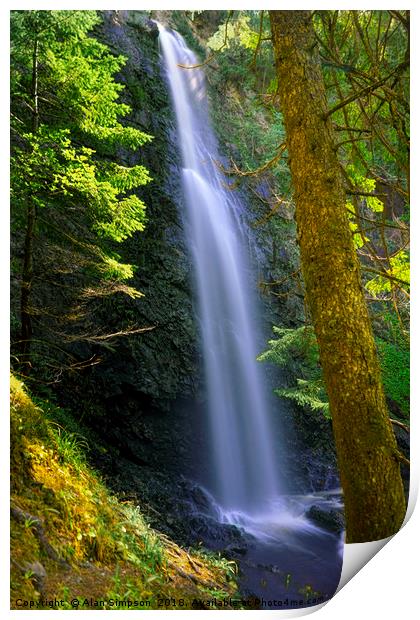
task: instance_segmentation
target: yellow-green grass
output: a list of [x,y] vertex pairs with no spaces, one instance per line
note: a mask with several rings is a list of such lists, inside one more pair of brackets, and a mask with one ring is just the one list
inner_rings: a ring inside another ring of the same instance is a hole
[[[141,512],[141,508],[129,502],[122,502],[108,490],[98,474],[87,463],[84,453],[86,442],[80,435],[69,432],[45,417],[42,406],[36,406],[21,382],[11,376],[11,501],[12,507],[11,530],[11,608],[21,608],[23,601],[34,601],[34,608],[48,608],[48,600],[60,600],[60,608],[71,608],[70,600],[78,598],[81,609],[86,598],[101,601],[102,608],[110,608],[109,599],[150,601],[146,608],[155,609],[165,607],[179,608],[180,598],[184,609],[197,606],[197,599],[205,600],[216,593],[218,598],[229,597],[235,594],[235,564],[215,556],[190,553],[150,527]],[[39,577],[39,565],[45,569],[46,575]]]

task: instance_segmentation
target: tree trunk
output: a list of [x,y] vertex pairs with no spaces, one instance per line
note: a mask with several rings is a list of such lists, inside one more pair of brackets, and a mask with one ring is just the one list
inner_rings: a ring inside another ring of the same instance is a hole
[[373,335],[362,286],[359,267],[345,208],[346,196],[335,148],[331,121],[326,116],[328,107],[310,11],[291,11],[270,11],[270,15],[280,93],[280,103],[286,130],[289,161],[294,188],[298,240],[307,299],[319,346],[321,362],[329,399],[339,467],[344,496],[347,542],[361,542],[386,538],[399,530],[405,515],[405,502],[399,464],[399,454],[387,411]]
[[[21,287],[21,361],[24,365],[24,372],[27,373],[30,367],[30,350],[32,335],[32,322],[30,306],[30,301],[32,288],[33,272],[33,240],[35,228],[36,210],[32,196],[28,196],[24,250]],[[32,61],[32,131],[34,134],[38,132],[39,124],[38,90],[38,58],[39,42],[37,37],[34,42]]]
[[39,41],[37,36],[34,42],[32,61],[32,103],[33,107],[32,120],[32,132],[37,133],[39,125],[38,85],[38,63]]
[[26,228],[25,235],[23,264],[21,286],[21,344],[20,348],[21,354],[21,361],[24,365],[24,374],[29,370],[30,362],[30,348],[32,336],[32,325],[30,303],[33,274],[33,239],[35,223],[35,206],[30,196],[28,199]]

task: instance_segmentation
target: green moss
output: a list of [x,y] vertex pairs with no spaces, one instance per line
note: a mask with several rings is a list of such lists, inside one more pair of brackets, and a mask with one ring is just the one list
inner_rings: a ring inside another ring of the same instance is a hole
[[[86,460],[87,442],[79,431],[70,432],[51,420],[52,413],[58,416],[59,407],[40,401],[35,405],[20,381],[12,376],[11,385],[12,450],[11,472],[13,481],[11,501],[16,513],[24,517],[11,519],[11,551],[12,565],[11,586],[12,608],[18,598],[26,598],[40,602],[41,593],[34,587],[32,571],[24,569],[37,562],[46,568],[47,577],[43,593],[45,598],[54,598],[63,592],[67,601],[79,595],[82,588],[80,573],[83,563],[91,563],[90,573],[96,574],[95,585],[98,599],[117,595],[122,600],[133,598],[150,599],[152,608],[158,608],[158,597],[184,596],[186,609],[190,607],[189,600],[205,594],[210,581],[221,594],[230,595],[235,591],[231,565],[211,556],[196,556],[194,560],[197,571],[195,584],[185,577],[192,557],[174,543],[151,528],[139,507],[130,502],[121,502],[107,488],[96,472],[91,469]],[[55,553],[68,566],[64,572],[45,544],[45,536]],[[39,534],[39,527],[44,532],[44,541]],[[78,428],[73,419],[73,429]]]
[[404,416],[409,416],[410,378],[410,355],[408,349],[379,338],[376,341],[379,355],[385,392],[388,397],[398,404]]

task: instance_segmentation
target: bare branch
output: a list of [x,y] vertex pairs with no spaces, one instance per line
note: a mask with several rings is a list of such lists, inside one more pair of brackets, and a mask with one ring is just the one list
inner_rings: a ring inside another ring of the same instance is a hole
[[324,121],[330,116],[340,109],[346,106],[356,100],[370,93],[385,84],[392,76],[401,71],[408,66],[408,63],[405,61],[399,65],[389,74],[383,78],[374,82],[368,86],[347,97],[332,108],[324,115]]
[[409,429],[408,425],[405,424],[398,420],[394,419],[391,418],[390,420],[392,424],[393,424],[403,429],[408,433],[410,433],[410,429]]
[[[391,281],[396,282],[405,286],[409,287],[410,283],[397,277],[390,274],[385,270],[375,270],[375,269],[364,266],[362,266],[361,269],[366,272],[375,274],[390,280]],[[407,294],[408,295],[407,291],[403,291]]]
[[233,160],[231,160],[233,168],[229,169],[224,168],[220,163],[219,166],[225,174],[230,175],[236,175],[241,177],[256,176],[260,174],[273,166],[281,157],[287,147],[286,143],[284,143],[278,147],[278,151],[275,156],[260,167],[251,171],[241,171],[237,166]]

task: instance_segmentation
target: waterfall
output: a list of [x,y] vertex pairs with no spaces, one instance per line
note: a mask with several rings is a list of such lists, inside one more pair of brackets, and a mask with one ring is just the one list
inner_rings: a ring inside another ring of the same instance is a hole
[[208,116],[205,76],[199,68],[191,69],[179,67],[197,64],[197,59],[179,34],[159,26],[160,44],[176,117],[178,139],[182,155],[182,184],[185,201],[185,210],[182,214],[186,241],[193,261],[201,333],[214,464],[214,495],[224,510],[253,514],[260,513],[282,490],[277,472],[276,455],[261,371],[256,362],[258,323],[255,319],[254,284],[250,279],[251,268],[244,235],[241,228],[241,203],[236,193],[224,188],[225,180],[214,161],[219,160],[217,141]]

